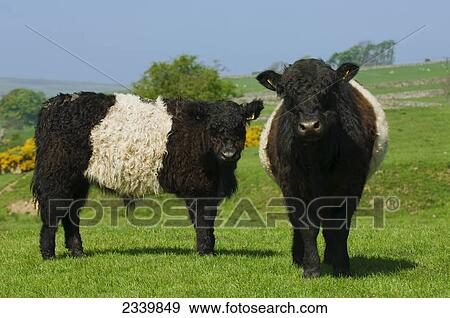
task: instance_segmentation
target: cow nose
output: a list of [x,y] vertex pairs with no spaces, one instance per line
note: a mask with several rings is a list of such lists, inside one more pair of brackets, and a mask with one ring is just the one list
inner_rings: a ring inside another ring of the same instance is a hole
[[228,149],[224,149],[221,153],[224,159],[228,159],[226,160],[233,159],[235,156],[237,151],[235,150],[237,149],[231,148],[226,148]]
[[315,119],[316,120],[303,121],[299,123],[299,131],[302,135],[311,134],[311,133],[316,134],[320,132],[322,127],[320,121]]

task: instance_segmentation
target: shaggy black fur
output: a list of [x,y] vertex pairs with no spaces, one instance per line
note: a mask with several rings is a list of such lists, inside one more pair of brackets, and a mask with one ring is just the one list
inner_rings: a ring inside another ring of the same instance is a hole
[[[36,167],[33,178],[32,191],[39,207],[42,224],[40,239],[41,254],[46,259],[53,258],[55,254],[55,237],[58,221],[62,219],[65,232],[66,247],[70,249],[74,256],[82,255],[83,251],[79,228],[78,207],[72,206],[67,214],[67,209],[73,200],[86,198],[89,188],[89,184],[83,175],[88,166],[92,151],[89,140],[90,132],[106,115],[109,109],[115,102],[115,97],[92,93],[81,93],[70,95],[59,95],[47,101],[39,113],[35,136],[37,149],[36,154]],[[60,202],[50,201],[58,198]]]
[[[258,117],[263,107],[262,102],[257,100],[243,106],[232,102],[219,102],[213,103],[176,100],[165,100],[168,112],[173,116],[173,123],[167,146],[167,151],[158,179],[163,189],[184,198],[197,231],[197,249],[200,254],[212,254],[214,247],[214,219],[218,205],[224,197],[230,196],[237,188],[234,171],[245,141],[245,124]],[[60,219],[64,228],[66,246],[74,257],[83,255],[83,251],[79,228],[78,210],[83,206],[82,202],[72,204],[75,200],[87,198],[90,183],[83,177],[93,151],[90,138],[91,131],[107,114],[109,109],[116,101],[114,96],[92,93],[80,93],[69,95],[60,95],[47,101],[40,112],[36,129],[36,167],[33,178],[32,191],[39,207],[42,223],[40,238],[41,253],[44,259],[55,258],[55,234]]]
[[[229,197],[234,193],[237,187],[237,182],[234,174],[237,162],[244,147],[246,128],[246,124],[251,118],[257,119],[263,107],[261,101],[254,101],[242,106],[232,102],[198,102],[166,99],[165,102],[173,119],[172,130],[167,145],[167,154],[164,159],[162,169],[159,174],[159,182],[165,191],[173,193],[182,198],[187,198],[186,203],[197,232],[197,249],[200,254],[212,254],[214,249],[214,221],[217,211],[217,207],[224,197]],[[235,154],[230,158],[224,160],[223,155],[224,150]]]
[[[334,274],[346,276],[350,274],[347,244],[350,222],[357,205],[345,207],[320,209],[320,217],[316,208],[306,210],[297,198],[301,199],[307,205],[317,198],[335,196],[360,198],[367,177],[375,136],[374,129],[374,115],[363,115],[354,92],[348,81],[355,75],[358,69],[357,65],[345,64],[336,71],[320,60],[308,59],[297,61],[286,69],[282,75],[271,71],[266,71],[258,75],[257,79],[266,87],[277,92],[284,102],[274,118],[268,144],[268,154],[273,174],[283,193],[287,206],[295,207],[294,212],[288,215],[293,226],[293,239],[292,254],[294,263],[304,266],[304,277],[320,276],[320,260],[317,249],[316,239],[321,225],[326,243],[325,262],[333,265]],[[318,128],[309,135],[302,134],[302,123],[315,122]],[[370,106],[365,108],[371,113]],[[336,200],[336,206],[341,200]]]

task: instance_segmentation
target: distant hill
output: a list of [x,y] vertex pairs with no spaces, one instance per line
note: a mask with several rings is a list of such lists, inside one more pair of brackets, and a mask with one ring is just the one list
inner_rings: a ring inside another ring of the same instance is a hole
[[28,88],[44,92],[49,97],[56,95],[59,93],[70,93],[80,91],[107,92],[121,92],[126,90],[121,86],[116,84],[98,83],[82,82],[66,81],[54,80],[32,79],[8,78],[4,78],[0,77],[0,97],[15,88]]

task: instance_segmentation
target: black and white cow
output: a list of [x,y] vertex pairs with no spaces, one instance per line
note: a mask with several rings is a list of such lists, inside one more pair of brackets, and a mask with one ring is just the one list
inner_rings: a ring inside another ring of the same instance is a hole
[[[304,266],[304,277],[320,276],[320,259],[318,253],[316,239],[321,225],[326,244],[325,255],[325,263],[332,264],[334,274],[338,276],[346,276],[350,275],[347,241],[351,219],[368,178],[378,168],[387,150],[388,128],[383,109],[374,96],[353,79],[358,70],[358,66],[348,63],[335,70],[322,61],[314,59],[305,59],[288,66],[282,75],[272,71],[266,71],[256,76],[260,83],[267,88],[275,91],[282,100],[270,117],[262,133],[260,145],[260,157],[262,164],[279,185],[285,198],[285,204],[290,207],[289,218],[293,227],[292,255],[294,263]],[[342,198],[357,198],[344,205]]]
[[35,136],[37,145],[36,162],[32,190],[39,207],[42,223],[40,238],[40,249],[44,260],[55,257],[55,236],[58,220],[62,220],[65,233],[65,244],[73,256],[83,256],[78,213],[92,183],[113,191],[126,198],[138,198],[148,194],[156,194],[161,189],[186,199],[186,204],[197,233],[197,249],[200,254],[212,254],[214,249],[214,218],[217,212],[216,207],[222,200],[235,192],[237,185],[234,172],[245,142],[246,125],[249,121],[258,117],[263,107],[259,99],[242,106],[230,101],[214,102],[187,101],[179,99],[168,99],[144,100],[131,94],[120,94],[110,95],[82,92],[83,93],[59,95],[46,102],[40,112]]

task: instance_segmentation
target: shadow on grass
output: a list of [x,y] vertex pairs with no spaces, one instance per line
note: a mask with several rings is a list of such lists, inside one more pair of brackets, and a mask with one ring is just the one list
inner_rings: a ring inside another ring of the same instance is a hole
[[[352,277],[358,278],[359,277],[365,277],[373,275],[382,274],[386,275],[395,273],[406,270],[410,270],[416,267],[417,263],[404,259],[397,259],[382,257],[370,257],[364,256],[358,255],[360,256],[350,257],[350,266],[352,273]],[[332,274],[331,266],[326,265],[323,271],[326,274]]]
[[[110,254],[133,255],[158,254],[165,255],[163,254],[186,255],[195,255],[197,254],[195,250],[190,248],[168,247],[143,247],[141,248],[119,249],[101,249],[86,251],[85,255],[90,256],[106,254]],[[215,255],[220,256],[224,255],[227,256],[234,256],[257,257],[268,257],[280,255],[281,253],[272,250],[264,249],[259,250],[239,249],[220,249],[216,251]]]

